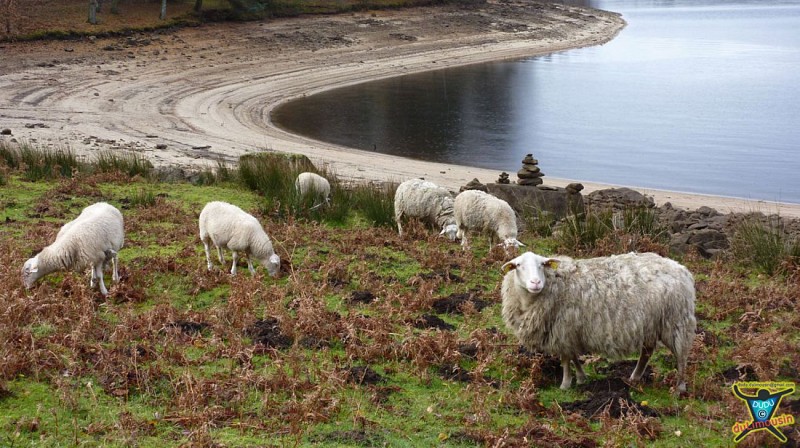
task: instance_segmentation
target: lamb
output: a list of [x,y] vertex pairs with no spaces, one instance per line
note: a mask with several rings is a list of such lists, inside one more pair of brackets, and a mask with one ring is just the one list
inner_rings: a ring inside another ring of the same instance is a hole
[[90,288],[94,288],[97,282],[102,295],[107,295],[108,291],[104,283],[103,271],[108,262],[112,263],[112,281],[116,282],[120,280],[118,269],[118,251],[122,248],[124,241],[124,221],[121,212],[113,206],[103,201],[84,208],[77,218],[63,225],[56,237],[55,241],[32,258],[25,262],[22,269],[22,279],[26,288],[30,289],[37,280],[53,272],[61,270],[82,270],[90,266],[91,270]]
[[586,379],[578,361],[579,354],[595,353],[615,358],[641,351],[639,360],[630,378],[634,382],[640,380],[658,341],[662,342],[675,355],[677,367],[677,391],[686,392],[685,370],[696,327],[694,279],[688,269],[674,261],[652,253],[618,255],[580,260],[574,260],[568,257],[546,258],[531,252],[527,252],[502,265],[505,275],[502,285],[502,316],[507,326],[526,348],[560,356],[563,372],[561,390],[571,386],[570,360],[576,364],[579,385]]
[[223,249],[228,249],[232,251],[233,263],[230,271],[231,275],[235,275],[237,270],[238,254],[242,251],[247,257],[248,268],[251,274],[255,273],[251,258],[256,258],[267,270],[272,277],[276,277],[280,266],[280,257],[274,252],[272,242],[257,219],[236,206],[225,202],[215,201],[206,204],[199,216],[199,228],[200,238],[203,243],[207,260],[208,271],[212,269],[209,244],[213,242],[217,249],[219,261],[224,265]]
[[461,239],[462,247],[467,248],[468,244],[466,236],[467,231],[474,230],[489,235],[490,247],[494,245],[495,237],[502,241],[501,245],[507,249],[513,247],[526,246],[517,240],[517,231],[516,216],[514,211],[507,202],[482,191],[474,190],[466,190],[457,195],[454,202],[454,213],[456,225],[458,229],[457,237]]
[[399,235],[403,235],[402,222],[405,218],[415,217],[430,225],[441,227],[440,235],[444,235],[452,241],[456,239],[457,229],[455,221],[453,206],[454,201],[450,191],[431,182],[420,179],[410,179],[400,184],[396,191],[394,201],[395,219],[397,223]]
[[325,178],[317,174],[310,172],[304,172],[299,174],[295,182],[295,187],[300,196],[313,195],[316,197],[322,197],[326,203],[329,202],[331,187],[329,181]]

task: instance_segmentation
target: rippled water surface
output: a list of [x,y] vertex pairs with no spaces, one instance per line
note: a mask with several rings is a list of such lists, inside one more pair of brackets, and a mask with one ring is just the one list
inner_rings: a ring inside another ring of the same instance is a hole
[[569,1],[622,13],[628,25],[617,38],[605,45],[516,61],[506,61],[416,74],[339,89],[292,102],[274,111],[272,118],[279,126],[321,140],[367,150],[426,160],[463,164],[516,172],[525,153],[533,152],[547,176],[643,187],[800,203],[800,1],[657,0]]

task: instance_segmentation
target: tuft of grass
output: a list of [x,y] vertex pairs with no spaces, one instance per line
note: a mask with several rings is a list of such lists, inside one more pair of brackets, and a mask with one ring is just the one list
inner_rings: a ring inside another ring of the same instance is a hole
[[367,184],[360,184],[355,186],[352,190],[353,207],[357,210],[370,225],[388,227],[394,227],[394,198],[398,184],[394,182],[389,182],[380,186],[375,186]]
[[123,152],[105,151],[100,153],[96,156],[92,165],[97,172],[110,173],[117,172],[122,173],[130,177],[140,176],[144,178],[149,178],[154,168],[152,164],[143,156],[139,154],[130,152]]
[[214,185],[227,182],[234,182],[238,180],[238,171],[232,168],[221,158],[219,158],[216,164],[216,168],[210,168],[208,167],[198,173],[198,176],[191,182],[195,185],[201,185],[205,186]]
[[18,147],[12,145],[4,141],[0,141],[0,160],[9,168],[13,170],[19,169],[21,161],[21,155]]
[[130,205],[133,207],[151,207],[156,205],[158,197],[153,191],[149,191],[145,189],[140,189],[130,196]]
[[734,257],[742,263],[769,275],[776,273],[784,261],[791,261],[797,263],[800,258],[800,239],[790,239],[778,220],[771,219],[766,223],[754,218],[749,218],[742,221],[737,227],[731,242],[731,250]]
[[651,208],[640,206],[634,207],[626,207],[622,213],[622,221],[624,229],[627,233],[643,236],[649,236],[655,241],[663,241],[668,235],[667,230],[659,221],[656,208]]
[[556,238],[560,247],[577,252],[594,249],[599,241],[605,238],[614,231],[613,218],[613,212],[610,210],[603,210],[598,212],[587,211],[586,213],[571,215],[567,217],[563,220],[556,233]]
[[539,237],[548,237],[552,236],[556,220],[553,214],[535,207],[524,207],[521,216],[522,221],[524,224],[527,231]]
[[54,179],[60,177],[69,178],[78,173],[81,169],[81,165],[76,155],[69,149],[40,149],[27,145],[23,145],[19,148],[20,162],[19,166],[23,169],[23,174],[26,179],[32,181]]

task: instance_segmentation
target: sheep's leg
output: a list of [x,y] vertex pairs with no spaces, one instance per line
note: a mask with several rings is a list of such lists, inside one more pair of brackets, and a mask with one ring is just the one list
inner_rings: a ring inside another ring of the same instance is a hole
[[232,251],[232,255],[233,261],[231,271],[230,270],[231,275],[235,275],[237,270],[238,254],[236,251]]
[[210,241],[206,240],[201,241],[203,242],[205,252],[207,261],[207,269],[210,271],[212,268],[212,262],[210,256],[210,251],[209,242]]
[[687,366],[690,349],[688,348],[681,350],[676,350],[675,354],[676,360],[677,370],[676,389],[678,393],[686,392],[685,374],[686,366]]
[[576,370],[577,384],[580,385],[585,383],[587,378],[580,361],[577,357],[576,357],[572,359],[572,361],[576,368]]
[[[97,278],[101,294],[105,296],[109,294],[104,283],[103,274],[103,263],[100,263],[93,268],[93,280]],[[92,282],[92,288],[94,283]]]
[[96,266],[92,266],[91,272],[90,283],[90,288],[93,289],[95,288],[97,281],[97,271]]
[[643,347],[642,352],[635,368],[632,374],[629,381],[636,382],[640,381],[644,373],[645,369],[652,354],[654,350],[654,347]]
[[397,215],[396,220],[398,229],[398,233],[401,237],[403,234],[403,233],[401,221],[401,217]]
[[248,253],[247,258],[248,268],[251,274],[251,275],[255,275],[255,270],[251,260],[251,257]]
[[118,258],[116,254],[112,257],[112,281],[115,282],[119,282],[120,280],[120,276],[118,270]]
[[223,265],[225,264],[222,247],[221,246],[217,246],[218,258],[221,264]]
[[571,357],[562,357],[561,361],[563,373],[562,382],[559,389],[565,390],[569,389],[571,385],[572,380],[571,376],[570,367]]
[[457,235],[461,240],[461,245],[463,250],[465,250],[469,249],[469,245],[466,234],[463,230],[459,229],[457,233]]

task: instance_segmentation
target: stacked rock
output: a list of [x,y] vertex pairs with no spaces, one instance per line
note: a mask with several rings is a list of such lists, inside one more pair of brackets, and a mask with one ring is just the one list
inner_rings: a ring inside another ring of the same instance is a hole
[[488,192],[488,187],[480,182],[477,178],[475,178],[464,186],[460,187],[459,192],[462,192],[468,190],[478,190]]
[[567,192],[568,193],[572,194],[576,194],[583,190],[584,186],[580,183],[569,183],[565,188]]
[[508,173],[504,172],[502,172],[499,177],[497,181],[498,184],[510,184],[509,175]]
[[522,169],[518,171],[517,175],[518,179],[517,183],[520,185],[533,186],[541,185],[543,182],[542,178],[544,175],[538,166],[538,160],[534,159],[532,154],[527,154],[522,163]]

